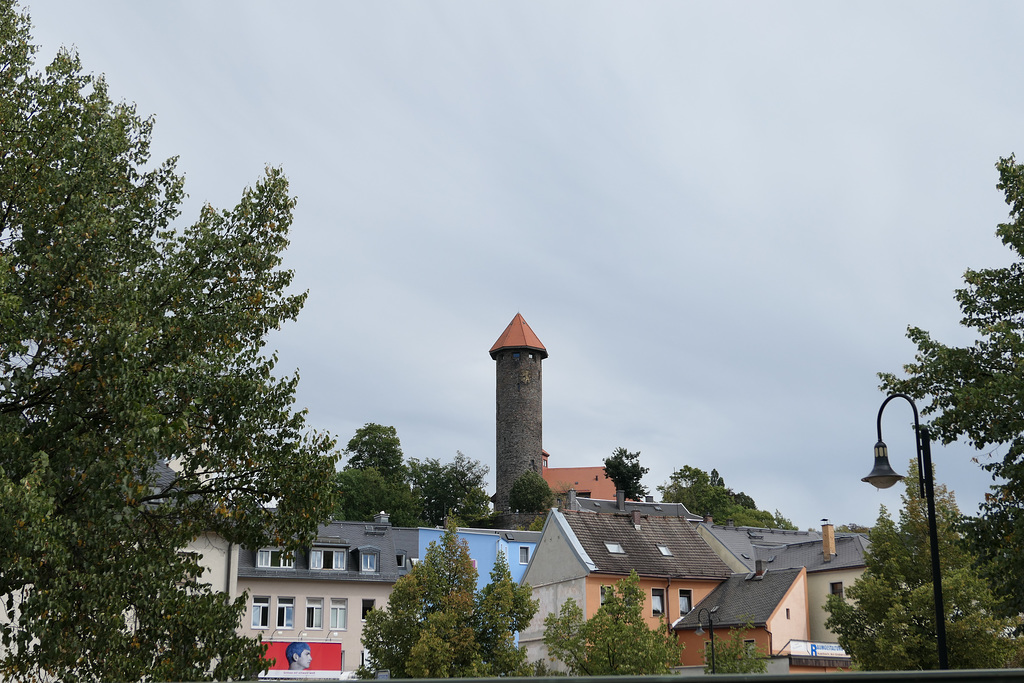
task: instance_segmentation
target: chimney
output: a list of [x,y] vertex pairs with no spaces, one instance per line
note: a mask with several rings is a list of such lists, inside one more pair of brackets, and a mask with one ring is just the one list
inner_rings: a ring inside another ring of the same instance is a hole
[[727,527],[734,527],[734,520],[732,519],[727,519],[726,524]]
[[632,522],[636,530],[640,530],[640,523],[641,515],[640,510],[634,508],[631,513]]
[[755,576],[763,576],[766,570],[766,563],[764,559],[757,559],[755,562]]
[[621,511],[625,509],[625,491],[621,489],[616,489],[616,508]]
[[653,495],[647,495],[645,498],[645,502],[650,503],[654,503],[654,499]]
[[575,489],[572,488],[567,491],[567,500],[566,509],[571,510],[577,510],[577,493]]
[[836,555],[836,546],[834,528],[833,524],[826,519],[822,519],[822,549],[824,562],[830,562],[832,557]]
[[390,518],[388,513],[382,511],[374,515],[374,522],[377,524],[390,524]]
[[713,516],[710,514],[705,514],[703,518],[703,522],[706,524],[711,525],[713,524]]

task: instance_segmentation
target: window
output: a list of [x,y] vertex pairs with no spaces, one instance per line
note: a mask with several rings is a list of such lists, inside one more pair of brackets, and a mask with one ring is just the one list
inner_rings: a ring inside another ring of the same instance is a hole
[[306,602],[306,629],[323,629],[322,619],[323,615],[323,598],[308,598]]
[[603,605],[606,603],[607,597],[607,591],[608,587],[604,585],[600,585],[600,604]]
[[294,598],[288,597],[289,598],[279,597],[277,600],[277,628],[286,629],[290,629],[294,627]]
[[661,616],[664,612],[664,589],[658,588],[652,588],[652,612],[653,616]]
[[789,618],[790,620],[790,608],[786,608],[785,611],[787,621]]
[[361,618],[365,621],[367,614],[374,609],[375,605],[375,599],[363,599],[362,601]]
[[529,560],[529,548],[524,546],[519,548],[519,560],[520,564],[528,564]]
[[270,597],[253,597],[252,626],[253,629],[264,629],[269,627]]
[[692,609],[692,591],[688,589],[679,589],[678,593],[679,597],[679,615],[682,616],[688,614]]
[[830,594],[837,595],[842,598],[844,597],[844,588],[842,582],[834,582],[830,584]]
[[310,569],[325,570],[346,570],[346,552],[343,550],[331,550],[313,549],[310,554]]
[[347,599],[339,599],[335,598],[331,600],[330,625],[330,629],[347,630]]
[[405,567],[406,561],[406,556],[403,554],[396,554],[396,566],[401,569]]
[[366,572],[375,572],[377,565],[377,555],[372,553],[361,553],[361,571]]
[[257,554],[257,567],[264,568],[292,568],[294,565],[294,558],[292,554],[278,549],[260,549]]
[[657,547],[662,556],[671,556],[673,555],[670,549],[666,545],[658,544],[657,543]]
[[605,541],[604,544],[609,553],[618,554],[625,554],[625,550],[619,543],[615,542],[611,542]]

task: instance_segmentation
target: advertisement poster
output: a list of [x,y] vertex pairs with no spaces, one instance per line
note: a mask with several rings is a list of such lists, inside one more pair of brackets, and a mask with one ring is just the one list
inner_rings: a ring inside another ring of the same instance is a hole
[[267,673],[260,678],[273,679],[342,679],[342,643],[324,643],[297,641],[267,642],[268,647],[266,655],[268,660],[276,660]]

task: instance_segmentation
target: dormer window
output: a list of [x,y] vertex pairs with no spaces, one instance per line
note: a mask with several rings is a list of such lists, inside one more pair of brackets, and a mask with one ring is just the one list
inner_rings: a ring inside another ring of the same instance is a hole
[[605,541],[604,544],[609,553],[616,554],[625,554],[624,548],[617,542],[611,542]]
[[367,553],[365,552],[360,554],[361,558],[361,572],[377,572],[377,555],[374,553]]
[[319,570],[346,570],[346,551],[342,550],[320,549],[313,549],[310,553],[310,569]]
[[262,568],[294,568],[294,557],[292,553],[287,553],[280,549],[260,549],[257,553],[257,567]]

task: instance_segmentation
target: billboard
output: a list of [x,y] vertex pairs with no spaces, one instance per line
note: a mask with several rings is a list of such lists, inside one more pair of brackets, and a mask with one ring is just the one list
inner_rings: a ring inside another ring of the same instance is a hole
[[342,646],[340,642],[332,643],[324,643],[300,641],[269,641],[267,644],[266,659],[275,661],[266,674],[261,674],[261,678],[274,679],[342,679]]

